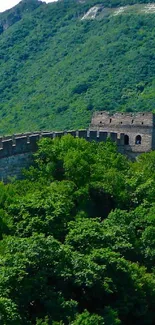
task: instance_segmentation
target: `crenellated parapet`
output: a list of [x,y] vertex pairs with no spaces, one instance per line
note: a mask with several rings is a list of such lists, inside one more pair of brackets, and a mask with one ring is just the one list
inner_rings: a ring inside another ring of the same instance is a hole
[[44,137],[53,139],[56,137],[60,137],[64,135],[69,134],[75,137],[83,138],[87,140],[88,141],[106,141],[108,137],[109,138],[114,142],[116,142],[118,146],[124,145],[124,135],[122,132],[121,134],[113,132],[108,132],[93,130],[88,130],[84,129],[84,130],[71,131],[53,132],[45,132],[47,131],[41,132],[28,133],[20,134],[15,134],[12,136],[5,136],[0,138],[0,159],[6,157],[8,157],[14,155],[26,153],[31,152],[35,152],[37,149],[37,144],[40,139]]
[[61,132],[41,131],[30,133],[15,134],[11,136],[0,137],[0,180],[7,181],[8,178],[14,176],[20,179],[22,174],[22,169],[31,166],[33,154],[37,149],[38,141],[42,138],[49,138],[54,139],[54,138],[69,134],[75,137],[83,138],[89,141],[94,141],[98,142],[105,141],[109,138],[117,144],[118,150],[120,153],[125,154],[131,159],[135,159],[140,153],[147,152],[155,148],[155,117],[149,113],[145,116],[146,118],[145,122],[141,121],[144,116],[142,113],[135,116],[127,114],[124,115],[120,113],[112,115],[106,112],[96,112],[93,116],[91,124],[89,129],[77,130],[63,131]]
[[57,137],[61,137],[68,134],[72,135],[72,136],[86,139],[88,141],[96,141],[98,142],[105,141],[109,138],[116,143],[120,152],[124,153],[124,133],[107,132],[96,130],[89,130],[83,129],[85,130],[75,130],[59,132],[51,132],[49,131],[29,133],[19,134],[15,134],[12,136],[5,136],[0,138],[0,180],[6,182],[9,177],[16,177],[20,179],[22,175],[22,169],[27,168],[31,165],[33,153],[37,150],[37,145],[38,141],[42,138],[49,138],[53,139]]

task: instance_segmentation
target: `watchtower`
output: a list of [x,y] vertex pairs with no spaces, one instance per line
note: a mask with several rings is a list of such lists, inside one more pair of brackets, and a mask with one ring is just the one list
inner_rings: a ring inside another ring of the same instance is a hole
[[137,113],[124,113],[118,112],[113,114],[109,112],[103,111],[98,111],[93,114],[92,120],[90,126],[90,130],[100,130],[108,132],[124,133],[124,152],[129,156],[134,158],[141,153],[150,151],[155,149],[155,114],[147,112]]

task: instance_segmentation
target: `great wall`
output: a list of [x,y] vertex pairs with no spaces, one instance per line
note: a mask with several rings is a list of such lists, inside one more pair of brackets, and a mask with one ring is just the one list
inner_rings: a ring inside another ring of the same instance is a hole
[[155,149],[155,114],[149,113],[139,113],[135,114],[131,113],[118,113],[112,114],[103,111],[94,113],[90,126],[88,130],[84,130],[56,132],[41,131],[32,133],[16,134],[12,136],[5,136],[0,138],[0,180],[6,182],[8,181],[10,177],[15,177],[19,180],[22,176],[22,169],[31,166],[33,154],[37,149],[37,144],[40,139],[44,137],[49,138],[61,137],[64,135],[69,134],[75,137],[83,138],[89,141],[99,141],[97,142],[106,141],[108,137],[117,144],[118,150],[121,154],[126,154],[129,158],[134,159],[141,153],[150,151]]

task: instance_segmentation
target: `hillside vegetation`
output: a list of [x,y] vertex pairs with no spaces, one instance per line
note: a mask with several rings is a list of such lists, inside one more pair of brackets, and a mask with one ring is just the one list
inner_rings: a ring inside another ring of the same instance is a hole
[[[0,134],[38,130],[43,129],[58,130],[88,127],[94,110],[125,111],[153,111],[155,107],[155,10],[145,10],[148,1],[123,0],[99,1],[95,0],[81,1],[59,1],[55,3],[47,4],[33,0],[23,0],[18,6],[0,15],[0,117],[1,123]],[[94,19],[82,19],[94,6],[98,7]],[[122,6],[128,8],[122,10]]]
[[40,141],[38,151],[35,155],[35,164],[26,173],[25,180],[13,182],[7,185],[0,183],[0,325],[7,325],[147,325],[155,324],[155,312],[154,308],[155,296],[155,166],[155,152],[141,155],[137,162],[129,162],[126,157],[118,153],[115,144],[108,141],[106,143],[88,142],[84,139],[74,138],[68,135],[54,140],[45,138]]

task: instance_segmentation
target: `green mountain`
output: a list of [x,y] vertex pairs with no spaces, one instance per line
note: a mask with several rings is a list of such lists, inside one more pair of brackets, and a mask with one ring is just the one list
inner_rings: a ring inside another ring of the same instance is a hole
[[103,0],[59,1],[48,5],[36,0],[24,0],[12,9],[0,14],[0,122],[0,134],[30,131],[41,129],[55,129],[59,130],[88,127],[93,111],[97,110],[122,111],[155,111],[155,3],[150,3],[132,0]]

